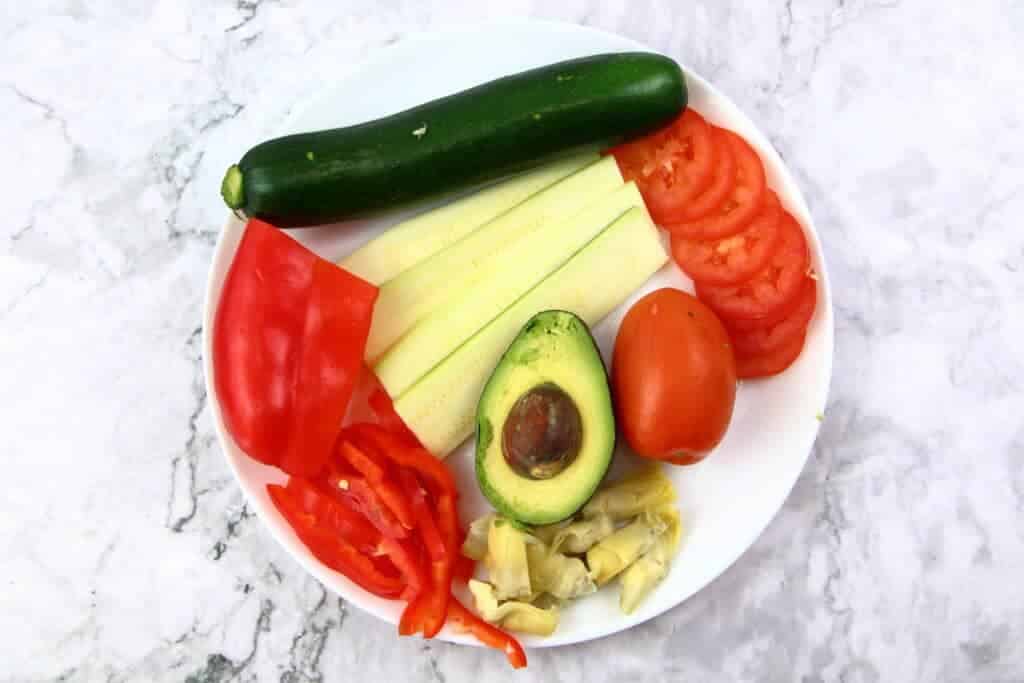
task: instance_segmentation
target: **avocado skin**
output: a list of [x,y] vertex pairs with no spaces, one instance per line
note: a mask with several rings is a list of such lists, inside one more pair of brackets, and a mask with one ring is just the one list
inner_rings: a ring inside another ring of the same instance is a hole
[[[570,517],[588,501],[606,474],[616,446],[616,431],[607,371],[595,342],[585,322],[569,311],[549,310],[537,314],[527,322],[500,359],[481,394],[476,415],[475,464],[478,483],[482,493],[497,510],[509,518],[528,524],[550,524]],[[584,440],[576,460],[562,472],[546,480],[532,480],[515,473],[504,460],[500,436],[508,411],[520,395],[544,382],[554,382],[571,396],[583,419]]]

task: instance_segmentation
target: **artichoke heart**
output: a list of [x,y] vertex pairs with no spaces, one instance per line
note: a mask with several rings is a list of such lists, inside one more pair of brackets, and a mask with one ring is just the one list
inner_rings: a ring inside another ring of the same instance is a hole
[[467,557],[476,561],[480,561],[484,559],[487,553],[488,545],[488,537],[491,524],[495,517],[495,513],[490,513],[477,519],[470,524],[465,540],[462,547],[462,554]]
[[658,537],[667,530],[667,522],[658,515],[644,514],[631,523],[613,533],[588,551],[586,556],[591,575],[598,586],[603,585],[623,571],[645,553],[652,548]]
[[489,572],[490,580],[494,586],[497,599],[501,600],[523,598],[528,599],[534,592],[531,586],[529,565],[526,550],[528,535],[516,527],[508,520],[501,517],[495,517],[490,524],[487,540],[487,550],[484,562]]
[[495,587],[488,583],[472,579],[467,584],[474,598],[476,608],[484,620],[499,625],[510,630],[544,636],[551,635],[557,627],[559,615],[556,608],[544,609],[521,601],[506,601],[499,604]]
[[654,511],[667,525],[667,529],[655,541],[653,547],[620,574],[621,591],[620,598],[620,609],[627,614],[632,613],[640,603],[668,573],[671,561],[678,550],[682,529],[678,510],[667,505]]
[[537,540],[526,546],[532,588],[539,593],[546,593],[560,600],[567,600],[596,592],[596,586],[582,560],[553,551]]
[[606,513],[615,521],[624,521],[636,516],[649,509],[668,503],[674,502],[676,498],[674,487],[659,465],[651,464],[640,469],[595,494],[583,509],[583,517],[590,518]]

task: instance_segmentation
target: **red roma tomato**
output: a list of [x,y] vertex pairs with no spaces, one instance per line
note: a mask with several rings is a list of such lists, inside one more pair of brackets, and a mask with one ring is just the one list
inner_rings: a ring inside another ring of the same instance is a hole
[[796,305],[792,312],[780,321],[769,327],[744,331],[730,331],[735,353],[739,355],[757,355],[776,350],[804,333],[813,315],[816,304],[816,282],[808,277],[797,299]]
[[292,476],[314,476],[322,470],[332,451],[360,371],[377,288],[316,255],[283,232],[260,220],[250,220],[225,280],[214,322],[213,339],[214,378],[225,424],[240,448],[257,461],[277,466]]
[[681,116],[672,123],[656,132],[619,146],[611,150],[616,159],[626,181],[635,181],[654,220],[659,223],[681,220],[681,214],[691,199],[711,184],[715,162],[715,150],[712,143],[710,127],[702,117],[691,109],[686,109]]
[[678,221],[691,221],[706,216],[714,211],[728,196],[735,186],[736,176],[736,160],[731,148],[728,138],[728,132],[716,126],[711,125],[711,132],[712,143],[714,147],[715,165],[709,186],[690,201],[679,214]]
[[735,183],[729,195],[711,212],[704,217],[689,221],[667,221],[664,227],[674,234],[691,239],[716,239],[736,234],[756,215],[761,206],[765,192],[766,180],[763,166],[759,157],[746,141],[734,133],[721,129],[737,162]]
[[801,228],[789,214],[784,214],[780,225],[781,233],[780,242],[765,267],[745,281],[735,285],[722,286],[697,284],[697,295],[729,325],[734,321],[758,321],[781,320],[795,305],[797,296],[806,278],[809,261],[808,247]]
[[796,338],[776,349],[762,354],[751,356],[736,356],[736,369],[738,377],[742,379],[751,379],[779,374],[789,367],[799,356],[802,350],[806,335],[806,330],[802,330]]
[[736,376],[733,354],[725,328],[710,309],[692,296],[679,290],[665,288],[653,292],[640,299],[625,316],[616,338],[612,367],[613,390],[619,423],[631,448],[641,456],[683,464],[697,462],[721,441],[732,415],[736,389]]
[[691,240],[677,236],[672,236],[671,243],[674,260],[693,280],[702,284],[724,285],[735,284],[746,280],[763,267],[776,249],[778,243],[781,209],[775,194],[769,190],[766,196],[766,201],[759,214],[738,234],[716,240]]

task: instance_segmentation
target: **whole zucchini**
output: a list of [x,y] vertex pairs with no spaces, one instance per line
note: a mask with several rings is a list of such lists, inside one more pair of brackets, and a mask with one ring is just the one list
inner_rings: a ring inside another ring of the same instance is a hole
[[606,147],[657,128],[677,116],[686,107],[687,95],[683,72],[672,59],[650,53],[615,53],[570,60],[505,77],[377,120],[342,128],[278,137],[255,146],[226,171],[221,193],[229,207],[283,226],[305,226],[333,222],[505,176],[587,146]]

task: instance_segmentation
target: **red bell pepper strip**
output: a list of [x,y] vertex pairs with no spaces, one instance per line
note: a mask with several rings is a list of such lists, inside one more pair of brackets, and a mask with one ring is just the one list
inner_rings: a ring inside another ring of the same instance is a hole
[[292,477],[285,487],[293,502],[297,507],[312,518],[312,523],[327,532],[335,534],[353,545],[362,553],[372,555],[380,545],[381,534],[355,506],[328,496],[312,483],[302,478]]
[[311,476],[318,474],[329,458],[362,366],[377,288],[316,255],[283,232],[255,218],[248,223],[224,283],[214,320],[213,341],[214,380],[225,424],[239,447],[255,460],[281,468],[290,475]]
[[429,558],[434,562],[447,560],[448,552],[440,533],[428,500],[428,494],[411,469],[399,469],[398,475],[403,493],[410,502],[415,521],[415,528],[419,531]]
[[405,584],[400,597],[405,600],[412,602],[427,589],[428,580],[418,554],[412,545],[409,539],[405,540],[384,536],[381,541],[379,550],[381,554],[389,559],[399,571]]
[[391,479],[385,467],[387,463],[376,462],[366,451],[361,450],[345,439],[339,441],[338,454],[363,475],[373,488],[377,495],[406,529],[412,529],[415,525],[411,508],[406,497],[398,487]]
[[449,601],[448,610],[448,618],[456,629],[472,634],[477,640],[486,645],[504,652],[512,666],[517,669],[525,667],[527,663],[525,652],[520,644],[514,637],[480,618],[471,612],[453,595]]
[[461,581],[466,582],[474,576],[476,564],[475,560],[461,554],[456,558],[453,570],[453,578]]
[[408,635],[420,631],[428,638],[435,636],[444,624],[452,572],[450,551],[443,539],[433,515],[437,513],[430,508],[427,499],[428,494],[411,469],[400,468],[400,479],[404,492],[411,501],[416,520],[417,528],[430,561],[430,588],[412,601],[403,613],[399,626],[400,635]]
[[406,583],[399,577],[386,575],[370,558],[338,534],[327,531],[312,514],[305,512],[289,490],[282,486],[270,484],[266,488],[272,501],[291,526],[299,538],[320,561],[330,568],[341,573],[367,591],[384,598],[395,598],[401,595]]
[[332,483],[339,497],[346,500],[360,511],[381,534],[393,538],[406,538],[409,534],[409,530],[401,524],[390,509],[378,494],[376,489],[361,476],[344,476],[336,480],[329,477],[328,481]]

